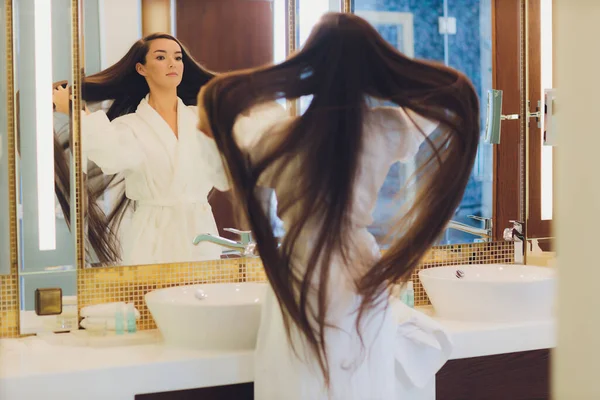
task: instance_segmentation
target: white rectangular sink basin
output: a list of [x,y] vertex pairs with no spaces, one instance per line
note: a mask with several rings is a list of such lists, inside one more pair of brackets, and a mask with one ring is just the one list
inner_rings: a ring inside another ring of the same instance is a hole
[[491,264],[493,265],[464,265],[430,268],[419,271],[419,277],[438,317],[452,320],[492,322],[519,322],[551,320],[553,316],[556,274],[552,268],[518,265]]
[[146,303],[167,345],[203,350],[251,350],[255,348],[260,319],[261,309],[267,287],[266,283],[225,283],[221,284],[201,284],[160,289],[147,293],[145,297]]

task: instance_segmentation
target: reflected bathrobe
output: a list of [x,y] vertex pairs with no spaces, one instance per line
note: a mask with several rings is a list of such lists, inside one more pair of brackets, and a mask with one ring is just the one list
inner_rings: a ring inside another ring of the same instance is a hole
[[121,173],[125,177],[126,197],[135,202],[133,216],[118,234],[122,239],[122,264],[130,265],[184,262],[219,259],[222,249],[216,245],[204,242],[195,247],[192,242],[196,235],[203,233],[219,234],[207,196],[213,187],[219,190],[227,190],[227,177],[215,143],[197,130],[198,114],[195,106],[186,106],[179,98],[177,108],[178,138],[168,124],[149,104],[147,95],[139,104],[135,113],[128,114],[109,121],[105,112],[101,110],[82,117],[82,151],[84,160],[88,159],[96,163],[106,175]]
[[[411,121],[406,112],[399,108],[380,107],[372,109],[366,117],[362,152],[352,200],[352,215],[353,229],[350,235],[352,242],[349,246],[351,266],[344,265],[340,256],[334,254],[330,271],[329,321],[339,329],[326,328],[326,339],[331,378],[331,390],[327,392],[318,364],[299,333],[293,329],[292,336],[298,357],[288,343],[281,310],[273,291],[269,290],[263,305],[255,359],[255,399],[260,400],[388,400],[403,398],[403,392],[399,386],[397,369],[404,365],[410,372],[412,363],[426,377],[433,376],[444,361],[418,366],[401,355],[395,356],[395,347],[404,342],[404,331],[426,330],[417,323],[409,322],[401,328],[384,302],[380,308],[368,312],[363,321],[362,328],[364,349],[355,329],[356,311],[362,298],[355,293],[351,272],[359,275],[377,261],[380,256],[379,247],[367,228],[373,221],[372,215],[379,191],[391,166],[397,161],[406,162],[414,158],[425,137]],[[256,107],[238,118],[234,126],[234,133],[237,143],[250,154],[251,161],[260,159],[292,120],[277,104],[264,104]],[[278,199],[297,198],[300,194],[294,178],[303,167],[300,163],[292,162],[286,165],[272,165],[261,176],[260,185],[274,188]],[[314,241],[313,229],[319,227],[320,221],[308,221],[308,229],[301,235],[291,259],[300,271],[308,261]],[[426,134],[433,132],[438,125],[414,114],[410,115]],[[296,222],[298,213],[293,207],[284,215],[279,215],[287,229]],[[281,171],[281,178],[274,183],[271,178],[273,171]]]

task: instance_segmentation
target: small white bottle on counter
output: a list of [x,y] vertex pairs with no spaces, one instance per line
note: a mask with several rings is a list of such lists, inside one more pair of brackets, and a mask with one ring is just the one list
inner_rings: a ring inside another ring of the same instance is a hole
[[407,284],[407,288],[405,290],[405,304],[412,308],[414,308],[415,304],[414,303],[414,288],[413,281],[409,281]]
[[62,296],[62,313],[56,316],[56,326],[53,330],[64,331],[73,331],[78,330],[77,309],[77,296]]
[[400,296],[400,300],[406,305],[412,308],[414,308],[414,286],[412,281],[408,281],[405,288],[402,290]]

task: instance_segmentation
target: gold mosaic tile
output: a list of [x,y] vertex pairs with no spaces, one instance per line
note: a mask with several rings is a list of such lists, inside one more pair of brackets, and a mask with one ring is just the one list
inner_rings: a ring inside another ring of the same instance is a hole
[[18,282],[18,277],[15,270],[10,275],[0,276],[0,337],[5,338],[19,337],[19,305]]
[[261,260],[257,258],[253,259],[247,259],[243,267],[242,272],[243,273],[242,278],[247,282],[266,282],[267,278]]
[[[133,302],[142,315],[138,325],[140,330],[154,329],[156,326],[144,301],[144,296],[147,292],[157,289],[182,285],[206,283],[245,282],[265,282],[266,278],[260,259],[244,258],[182,264],[169,264],[165,265],[86,269],[78,271],[78,300],[80,308],[89,305],[118,301]],[[514,263],[513,243],[505,242],[446,246],[433,248],[425,258],[420,268],[428,268],[445,265],[507,263]],[[417,270],[413,275],[415,290],[415,304],[424,305],[429,303],[424,290],[418,279]]]
[[493,242],[489,243],[464,244],[434,247],[425,257],[420,266],[413,272],[412,277],[414,288],[414,299],[417,306],[430,304],[429,299],[422,285],[418,276],[418,270],[436,267],[452,265],[481,264],[493,264],[497,263],[508,264],[514,264],[514,244],[511,242]]
[[[19,337],[19,306],[17,252],[17,233],[16,210],[12,209],[7,210],[9,217],[11,242],[10,246],[11,258],[10,275],[0,276],[0,338]],[[6,97],[7,129],[8,134],[7,149],[13,149],[15,145],[14,140],[14,104],[13,100],[14,90],[12,68],[6,68]],[[12,65],[12,45],[13,39],[12,30],[12,9],[10,0],[5,0],[4,8],[5,12],[4,18],[5,24],[5,44],[7,65]],[[16,204],[16,183],[15,156],[14,152],[8,151],[8,166],[9,186],[8,190],[9,204]]]
[[[78,271],[77,283],[79,308],[89,305],[120,301],[131,302],[139,309],[141,316],[138,326],[140,330],[154,329],[156,326],[144,300],[145,294],[153,290],[182,285],[205,283],[244,282],[265,282],[266,278],[260,259],[243,258],[194,263],[87,269]],[[448,265],[505,263],[510,264],[514,262],[513,244],[506,242],[446,246],[433,248],[427,255],[419,268],[413,275],[416,305],[427,305],[429,301],[417,275],[419,269]],[[8,276],[0,276],[0,337],[19,337],[18,320],[18,278],[16,272]]]
[[206,283],[241,282],[244,267],[244,259],[228,259],[194,263],[105,268],[92,268],[78,271],[77,286],[78,305],[80,309],[85,306],[117,301],[133,302],[136,308],[140,311],[141,317],[138,323],[138,329],[144,330],[157,328],[145,303],[144,297],[146,293],[158,289],[183,285]]

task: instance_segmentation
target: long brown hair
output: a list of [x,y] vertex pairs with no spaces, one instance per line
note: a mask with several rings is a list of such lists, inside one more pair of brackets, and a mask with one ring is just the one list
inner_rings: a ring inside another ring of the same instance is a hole
[[[110,67],[93,75],[84,78],[82,84],[82,99],[90,104],[109,100],[113,101],[107,113],[109,120],[135,112],[139,103],[149,92],[149,87],[144,77],[136,72],[136,63],[145,64],[151,41],[158,39],[167,39],[177,42],[181,48],[184,71],[182,80],[177,89],[177,94],[186,105],[196,105],[198,90],[216,75],[196,62],[182,43],[171,35],[164,33],[154,33],[136,41],[123,58]],[[98,166],[93,165],[87,170],[86,192],[88,239],[90,245],[101,263],[117,262],[120,257],[120,246],[117,235],[120,224],[130,204],[130,200],[126,197],[123,183],[124,179],[122,175],[104,176]],[[115,189],[117,193],[117,200],[107,216],[98,205],[98,200],[108,189]],[[68,174],[56,174],[57,195],[59,194],[58,187],[69,188]],[[59,172],[66,164],[66,152],[55,153],[55,163]],[[69,208],[69,197],[62,196],[60,203],[64,211]]]
[[[66,124],[58,129],[54,126],[53,150],[54,154],[54,180],[55,194],[68,228],[70,229],[71,225],[70,192],[71,188],[70,167],[70,135],[62,134],[69,129],[70,124]],[[88,220],[92,222],[89,227],[86,239],[86,252],[93,250],[101,263],[112,262],[120,257],[116,237],[107,226],[106,216],[97,203],[94,202],[87,207]],[[16,91],[16,101],[17,141],[16,145],[18,154],[20,155],[20,130],[19,126],[20,114],[20,92]],[[97,167],[88,172],[89,182],[96,182],[101,171]],[[53,82],[53,90],[60,86],[64,87],[68,86],[68,81]]]
[[[390,231],[393,243],[380,260],[369,266],[355,280],[355,292],[362,297],[356,323],[357,332],[364,314],[386,300],[385,293],[394,282],[405,281],[445,227],[460,202],[469,178],[479,142],[479,116],[477,95],[466,77],[457,71],[435,63],[409,59],[386,42],[366,21],[352,14],[329,13],[323,16],[300,51],[281,64],[219,76],[206,86],[200,100],[217,144],[224,157],[235,190],[242,201],[241,205],[252,228],[268,279],[282,309],[288,337],[292,326],[300,331],[319,362],[325,381],[329,385],[329,369],[325,339],[328,316],[329,265],[335,255],[347,256],[350,240],[352,203],[363,140],[364,121],[369,110],[367,103],[369,98],[386,101],[440,123],[436,139],[426,139],[431,152],[419,169],[414,182],[418,189],[415,200]],[[255,105],[282,98],[295,99],[308,95],[314,96],[306,112],[287,125],[285,137],[265,156],[251,164],[232,136],[233,123],[238,115]],[[260,175],[277,161],[277,171],[293,160],[302,162],[301,174],[293,178],[300,197],[280,200],[279,214],[284,216],[293,204],[296,218],[279,248],[254,191]],[[314,246],[302,270],[293,267],[292,253],[301,234],[313,221],[320,221],[313,236]],[[309,306],[309,297],[316,295],[317,308]]]

